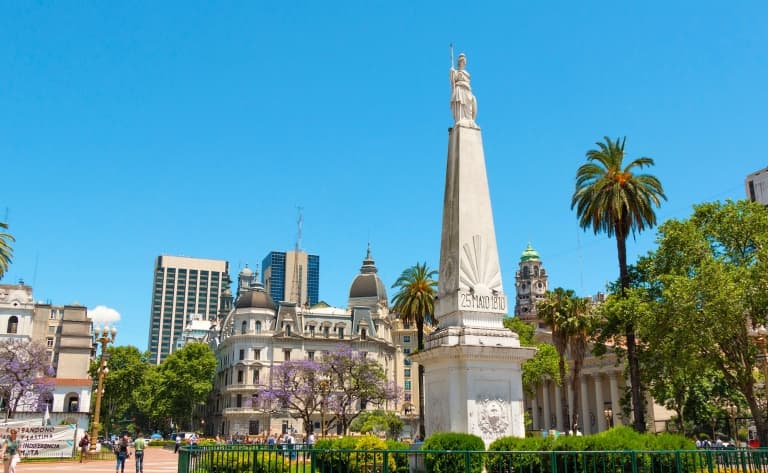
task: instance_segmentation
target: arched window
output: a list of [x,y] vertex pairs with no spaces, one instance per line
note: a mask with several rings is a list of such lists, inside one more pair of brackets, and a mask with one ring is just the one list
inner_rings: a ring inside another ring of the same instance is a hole
[[255,324],[255,331],[256,333],[260,333],[261,331],[262,325],[260,321],[256,321]]
[[534,266],[534,276],[537,277],[539,276],[539,268],[538,266]]
[[69,393],[66,398],[65,404],[65,408],[66,412],[79,412],[79,396],[74,393]]
[[530,276],[530,269],[527,265],[523,267],[522,276],[524,279],[528,279]]
[[291,336],[291,325],[287,324],[285,326],[285,332],[286,336]]
[[361,340],[366,340],[367,338],[367,332],[365,328],[361,328],[360,332],[360,336]]
[[14,334],[18,332],[18,317],[16,316],[11,316],[8,321],[7,328],[7,333],[11,334],[13,333]]
[[246,334],[247,332],[247,321],[243,321],[241,325],[241,334]]

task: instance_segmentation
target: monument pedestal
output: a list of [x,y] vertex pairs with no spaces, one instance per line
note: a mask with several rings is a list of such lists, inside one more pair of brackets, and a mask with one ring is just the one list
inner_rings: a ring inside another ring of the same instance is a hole
[[425,350],[411,356],[413,360],[425,366],[425,400],[426,408],[425,427],[427,436],[437,432],[463,432],[477,435],[483,439],[487,447],[497,438],[508,436],[524,437],[525,433],[521,376],[521,364],[535,354],[535,348],[520,348],[517,335],[506,329],[497,330],[475,329],[464,327],[447,327],[430,335]]

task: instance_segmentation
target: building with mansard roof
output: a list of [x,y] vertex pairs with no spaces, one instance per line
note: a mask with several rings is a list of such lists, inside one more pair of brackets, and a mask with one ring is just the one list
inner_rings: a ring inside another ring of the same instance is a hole
[[[401,334],[402,330],[409,333],[411,328],[404,329],[389,311],[385,285],[379,276],[369,248],[360,270],[351,283],[347,308],[337,308],[321,303],[311,306],[290,301],[275,301],[259,279],[258,272],[246,267],[238,274],[236,299],[223,302],[224,311],[209,335],[209,342],[216,353],[217,365],[212,396],[208,405],[205,428],[207,434],[229,436],[280,434],[292,430],[301,435],[302,424],[291,417],[290,412],[268,409],[258,396],[260,391],[269,386],[270,369],[288,360],[312,359],[326,351],[332,351],[340,344],[350,345],[353,350],[364,352],[382,365],[389,380],[395,381],[410,400],[416,383],[410,383],[410,368],[406,369],[407,357],[398,342],[411,339]],[[405,401],[401,399],[377,408],[398,412],[405,418],[417,414],[410,406],[407,412],[403,408]],[[321,431],[319,415],[314,421],[314,430]],[[326,431],[335,432],[336,425],[325,425]]]

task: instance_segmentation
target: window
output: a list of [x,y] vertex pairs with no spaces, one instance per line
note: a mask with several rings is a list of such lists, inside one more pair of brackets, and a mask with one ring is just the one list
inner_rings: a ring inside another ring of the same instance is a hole
[[329,338],[329,327],[325,326],[327,327],[323,327],[323,334],[325,338]]
[[247,321],[243,321],[241,325],[241,334],[246,334],[247,332]]
[[406,391],[410,391],[411,389],[411,382],[410,380],[406,380],[404,383],[404,388]]
[[360,332],[360,336],[361,340],[366,340],[367,338],[367,332],[365,328],[361,328]]
[[340,327],[336,330],[338,330],[338,338],[340,339],[344,339],[344,327]]
[[290,324],[286,324],[285,327],[285,332],[286,336],[291,336],[291,326]]
[[240,361],[244,360],[245,356],[245,351],[244,349],[240,349],[239,352],[239,359]]
[[17,333],[18,329],[18,317],[16,316],[11,316],[8,320],[7,329],[7,333],[11,334],[13,333]]
[[404,368],[404,376],[406,377],[410,377],[411,375],[411,370],[410,368],[406,368],[405,370]]
[[260,356],[261,350],[259,349],[254,349],[254,360],[260,360]]
[[238,384],[243,384],[244,374],[243,370],[238,370],[237,379]]
[[255,324],[255,331],[256,333],[260,333],[262,328],[262,325],[260,321],[256,321]]
[[54,338],[49,337],[48,339],[47,337],[47,346],[48,348],[52,348],[54,345]]
[[237,408],[241,408],[242,406],[242,394],[237,394],[236,397],[236,406]]
[[309,328],[309,332],[311,337],[315,337],[315,326],[313,325],[311,325],[307,328]]
[[254,421],[253,420],[249,421],[249,435],[258,435],[260,432],[260,422],[257,420]]
[[260,380],[260,371],[257,369],[253,371],[252,384],[259,384]]
[[57,327],[55,326],[49,326],[48,329],[48,333],[51,334],[55,334],[56,332]]
[[310,360],[314,360],[315,358],[315,352],[313,351],[308,351],[307,354],[307,359]]
[[291,357],[291,349],[284,349],[284,360],[286,361],[290,361]]
[[411,361],[409,358],[406,358],[404,361],[404,365],[409,366],[410,366],[412,362]]
[[410,335],[406,335],[404,336],[403,337],[403,343],[409,343],[411,342],[411,338]]
[[411,353],[411,349],[409,348],[404,348],[403,351],[404,355],[405,353],[406,355]]
[[409,402],[412,400],[412,396],[411,393],[405,393],[404,396],[404,401]]

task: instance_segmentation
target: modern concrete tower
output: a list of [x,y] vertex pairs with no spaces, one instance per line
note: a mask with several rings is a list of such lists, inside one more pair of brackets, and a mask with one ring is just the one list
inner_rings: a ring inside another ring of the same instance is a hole
[[444,201],[438,291],[435,312],[440,328],[428,336],[425,350],[410,357],[425,366],[425,411],[427,435],[437,432],[468,432],[482,437],[487,446],[495,439],[506,436],[525,436],[521,364],[535,354],[535,348],[520,348],[518,335],[503,327],[503,320],[509,308],[503,289],[480,129],[475,123],[477,104],[469,89],[469,75],[464,68],[466,56],[459,55],[459,70],[452,69],[454,126],[449,132],[448,155]]

